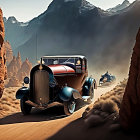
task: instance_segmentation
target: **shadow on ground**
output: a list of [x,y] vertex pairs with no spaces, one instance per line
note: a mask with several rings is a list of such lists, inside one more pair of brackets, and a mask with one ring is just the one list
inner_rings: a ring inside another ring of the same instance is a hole
[[[53,107],[52,107],[46,110],[40,110],[32,109],[31,114],[29,115],[24,116],[21,112],[16,113],[5,117],[1,119],[0,120],[0,125],[9,124],[19,123],[30,122],[38,122],[45,121],[54,120],[62,118],[67,117],[64,113],[64,109],[63,106],[55,106]],[[82,100],[77,100],[76,104],[77,103],[76,111],[77,110],[78,110],[86,105],[86,102],[80,101]]]
[[137,134],[125,133],[121,128],[118,130],[114,131],[113,132],[111,127],[112,125],[112,121],[110,120],[107,122],[103,124],[89,128],[87,126],[85,123],[83,118],[80,118],[68,124],[68,125],[61,129],[61,130],[51,137],[45,140],[126,140],[140,140],[140,138],[139,134]]

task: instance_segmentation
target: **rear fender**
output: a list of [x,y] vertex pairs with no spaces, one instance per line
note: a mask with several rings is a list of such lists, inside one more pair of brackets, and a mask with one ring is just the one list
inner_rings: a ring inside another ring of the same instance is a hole
[[82,100],[82,98],[79,92],[76,90],[70,87],[64,87],[59,94],[60,99],[63,101],[68,101],[73,97],[75,99],[81,98]]
[[19,89],[16,93],[16,99],[20,99],[24,97],[25,96],[27,96],[28,98],[29,94],[29,88],[25,87],[23,87]]

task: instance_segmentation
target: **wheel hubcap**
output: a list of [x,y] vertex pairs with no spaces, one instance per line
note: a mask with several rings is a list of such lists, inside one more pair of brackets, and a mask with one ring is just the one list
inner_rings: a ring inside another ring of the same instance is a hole
[[69,105],[69,112],[72,113],[74,112],[75,108],[76,105],[74,101],[71,101]]

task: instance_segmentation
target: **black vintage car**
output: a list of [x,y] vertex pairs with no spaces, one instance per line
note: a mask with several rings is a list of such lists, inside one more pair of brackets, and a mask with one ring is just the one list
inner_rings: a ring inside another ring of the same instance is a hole
[[81,98],[79,99],[85,100],[90,103],[93,99],[94,93],[94,89],[97,87],[95,79],[91,77],[88,77],[87,63],[87,59],[84,56],[78,55],[74,56],[45,56],[41,58],[41,63],[33,67],[30,73],[30,79],[27,77],[24,78],[24,82],[25,84],[29,84],[29,88],[24,86],[17,91],[16,96],[17,99],[20,99],[20,104],[22,113],[26,115],[30,113],[33,106],[34,107],[40,109],[46,109],[50,107],[55,105],[60,104],[64,105],[64,111],[66,115],[71,115],[75,110],[76,104],[75,100]]
[[116,82],[116,78],[113,74],[112,76],[108,71],[103,75],[101,75],[101,77],[99,81],[99,85],[102,86],[108,86],[114,84]]

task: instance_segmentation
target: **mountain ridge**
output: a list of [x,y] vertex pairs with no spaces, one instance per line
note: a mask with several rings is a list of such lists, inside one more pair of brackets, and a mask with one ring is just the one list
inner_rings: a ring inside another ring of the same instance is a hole
[[[129,65],[129,59],[131,55],[131,51],[133,44],[135,40],[135,36],[140,25],[140,2],[136,1],[126,8],[121,12],[117,14],[111,15],[107,12],[97,7],[91,8],[81,12],[79,11],[81,4],[82,0],[70,1],[64,4],[64,0],[60,0],[56,1],[54,0],[50,5],[46,11],[40,15],[29,22],[28,26],[26,26],[26,34],[31,34],[27,41],[18,47],[14,52],[17,53],[18,51],[23,52],[22,58],[28,57],[31,61],[35,63],[37,59],[44,55],[78,54],[82,54],[87,56],[89,63],[93,63],[95,65],[88,67],[93,71],[98,71],[100,68],[102,71],[106,71],[106,69],[111,69],[112,71],[116,69],[120,72],[123,73],[128,71],[126,67]],[[114,68],[111,66],[115,64]],[[37,56],[35,55],[37,50]]]
[[121,3],[123,4],[118,4],[118,5],[112,8],[107,9],[108,13],[109,12],[115,13],[124,9],[128,7],[128,5],[129,7],[131,3],[127,0],[125,0]]

